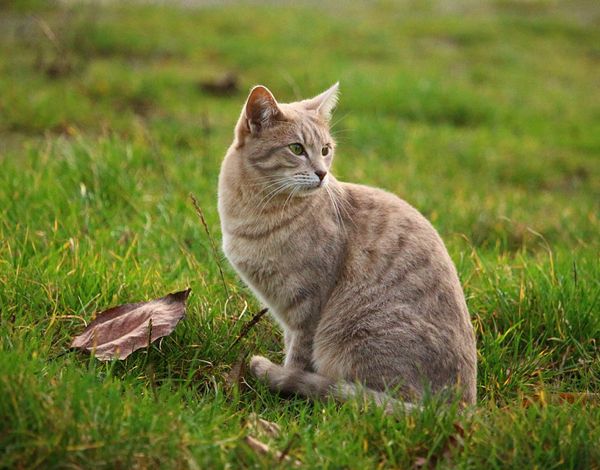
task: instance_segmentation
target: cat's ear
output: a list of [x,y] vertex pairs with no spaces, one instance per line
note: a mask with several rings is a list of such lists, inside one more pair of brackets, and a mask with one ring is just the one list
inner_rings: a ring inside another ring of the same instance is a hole
[[269,126],[276,120],[280,119],[281,112],[273,95],[266,87],[259,85],[252,89],[248,97],[243,113],[243,117],[249,133],[255,136],[259,134],[263,129]]
[[339,82],[337,82],[322,93],[310,99],[303,101],[304,106],[308,109],[317,111],[321,116],[327,120],[331,119],[332,112],[338,102]]

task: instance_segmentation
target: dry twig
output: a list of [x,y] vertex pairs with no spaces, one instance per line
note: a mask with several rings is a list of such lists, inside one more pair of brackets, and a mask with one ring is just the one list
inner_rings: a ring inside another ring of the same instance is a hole
[[209,240],[212,249],[213,255],[219,271],[220,275],[227,297],[229,296],[228,290],[216,246],[212,237],[202,210],[195,196],[190,192],[190,197],[194,206],[196,212],[201,221]]

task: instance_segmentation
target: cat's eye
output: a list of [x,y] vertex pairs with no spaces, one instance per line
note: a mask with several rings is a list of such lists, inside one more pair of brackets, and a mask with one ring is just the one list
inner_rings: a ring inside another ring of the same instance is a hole
[[301,144],[297,143],[294,143],[289,145],[290,150],[296,155],[300,156],[305,154],[305,150],[303,146]]
[[330,147],[326,146],[322,148],[322,156],[327,156],[329,152],[329,148]]

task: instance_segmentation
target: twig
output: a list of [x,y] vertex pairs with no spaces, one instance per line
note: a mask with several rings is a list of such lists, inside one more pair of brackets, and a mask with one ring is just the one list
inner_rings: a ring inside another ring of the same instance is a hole
[[229,353],[234,346],[242,339],[247,335],[250,330],[264,315],[268,310],[268,308],[265,308],[260,311],[253,315],[253,316],[244,326],[238,336],[234,341],[228,348],[225,353],[225,354]]
[[294,443],[299,437],[298,433],[294,433],[283,450],[280,453],[278,460],[280,463],[287,459],[289,459],[288,455]]
[[52,44],[57,52],[62,53],[62,48],[56,35],[50,27],[46,21],[35,15],[34,14],[33,18],[40,28],[46,37]]
[[193,193],[190,193],[190,197],[191,199],[197,214],[200,219],[203,226],[207,234],[212,250],[214,258],[218,268],[220,275],[227,296],[228,298],[229,294],[225,279],[221,265],[218,253],[216,246],[212,237],[202,210],[198,202]]

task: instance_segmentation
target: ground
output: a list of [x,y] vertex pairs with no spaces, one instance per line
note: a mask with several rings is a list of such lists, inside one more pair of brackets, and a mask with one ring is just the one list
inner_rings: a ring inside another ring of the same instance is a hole
[[[377,2],[304,2],[289,4],[186,2],[184,6],[3,0],[0,9],[0,468],[183,468],[258,467],[289,466],[291,461],[257,453],[245,440],[250,435],[312,468],[401,468],[431,466],[469,468],[598,468],[600,460],[600,299],[600,86],[600,9],[595,1]],[[478,405],[469,415],[429,398],[419,413],[392,416],[360,403],[319,403],[275,395],[234,366],[246,355],[258,353],[281,361],[281,333],[267,316],[234,343],[259,306],[219,253],[215,253],[188,195],[196,195],[216,245],[220,238],[215,192],[219,167],[249,87],[265,83],[282,101],[315,95],[339,79],[342,97],[333,121],[338,147],[334,170],[339,179],[382,187],[403,197],[426,215],[440,232],[459,271],[477,336],[479,356]],[[155,298],[191,286],[187,317],[172,335],[122,362],[102,363],[67,347],[98,310],[126,302]],[[238,84],[230,90],[203,86],[229,72]],[[253,413],[282,427],[275,437],[258,427]]]

